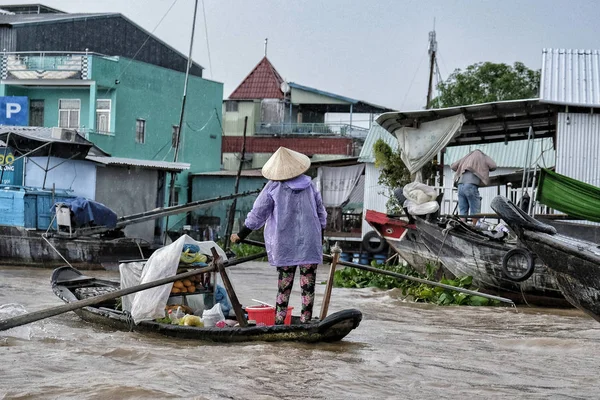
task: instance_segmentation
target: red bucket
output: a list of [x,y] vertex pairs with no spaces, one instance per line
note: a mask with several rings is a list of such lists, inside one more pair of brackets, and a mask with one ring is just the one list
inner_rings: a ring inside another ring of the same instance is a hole
[[[257,306],[250,306],[245,309],[248,315],[248,320],[255,320],[257,325],[271,326],[275,325],[275,309],[276,308],[264,305]],[[293,307],[288,306],[287,313],[284,323],[286,325],[291,325],[291,320]]]

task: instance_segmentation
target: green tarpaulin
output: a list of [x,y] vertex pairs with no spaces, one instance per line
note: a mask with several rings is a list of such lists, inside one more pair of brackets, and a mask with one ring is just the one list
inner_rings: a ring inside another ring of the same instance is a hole
[[600,188],[568,177],[546,169],[542,169],[538,186],[537,200],[541,203],[547,206],[565,213],[570,216],[579,218],[591,221],[600,222]]

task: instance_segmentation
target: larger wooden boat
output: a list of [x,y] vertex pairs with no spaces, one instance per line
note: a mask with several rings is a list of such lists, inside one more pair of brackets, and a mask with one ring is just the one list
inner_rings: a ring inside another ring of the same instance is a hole
[[511,273],[510,263],[506,260],[507,254],[521,253],[517,242],[508,236],[479,229],[455,217],[449,216],[432,222],[420,218],[416,218],[416,225],[422,239],[431,252],[436,255],[445,267],[456,276],[472,276],[474,285],[486,292],[507,297],[516,302],[532,304],[542,306],[565,306],[569,305],[562,295],[555,278],[550,274],[543,262],[533,260],[531,257],[522,257],[523,264],[517,272]]
[[518,303],[526,303],[544,306],[564,307],[569,305],[562,294],[553,276],[548,273],[544,264],[540,262],[522,267],[519,276],[508,274],[503,266],[503,260],[506,254],[517,247],[516,242],[478,229],[453,217],[439,218],[432,222],[417,217],[412,224],[402,219],[391,217],[379,212],[368,210],[365,219],[390,246],[397,253],[419,272],[425,274],[428,264],[442,264],[446,277],[461,276],[473,276],[473,284],[483,292],[509,298]]
[[[134,323],[130,315],[117,309],[117,300],[112,300],[107,302],[74,310],[76,314],[85,321],[100,324],[120,330],[158,333],[167,336],[184,339],[219,342],[274,341],[327,342],[339,341],[349,334],[352,330],[358,327],[362,318],[361,312],[355,309],[344,310],[331,314],[321,321],[315,320],[307,324],[300,323],[299,317],[292,317],[291,325],[235,327],[226,327],[222,328],[183,326],[151,321],[143,321],[138,324]],[[100,279],[84,275],[79,271],[71,267],[62,267],[54,270],[51,279],[52,289],[56,295],[66,303],[72,302],[118,290],[121,285],[117,282]]]
[[556,229],[549,225],[539,222],[522,211],[510,201],[502,196],[498,196],[492,201],[491,206],[498,215],[515,231],[520,241],[547,265],[564,296],[571,304],[585,312],[600,322],[600,246],[596,243],[578,239],[556,233]]

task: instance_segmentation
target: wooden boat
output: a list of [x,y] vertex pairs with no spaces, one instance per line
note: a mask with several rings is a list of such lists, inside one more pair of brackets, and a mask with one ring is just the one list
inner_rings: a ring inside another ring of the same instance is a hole
[[[503,256],[516,247],[516,243],[507,242],[506,239],[497,239],[455,218],[439,219],[432,223],[420,218],[415,218],[415,223],[411,224],[402,219],[391,217],[379,212],[368,210],[365,219],[390,246],[396,252],[420,273],[425,274],[427,266],[442,263],[446,277],[451,278],[455,276],[472,276],[474,285],[483,292],[507,297],[516,302],[548,306],[564,307],[569,305],[562,295],[553,277],[546,272],[546,267],[541,263],[532,265],[530,271],[519,271],[519,276],[507,275],[503,269]],[[453,224],[453,229],[449,229],[447,235],[444,230]]]
[[[393,250],[413,268],[418,272],[424,275],[426,274],[427,264],[435,264],[435,255],[429,251],[422,239],[414,223],[410,223],[404,219],[390,216],[386,214],[372,210],[366,210],[365,219],[378,235],[385,240]],[[366,234],[364,241],[370,240],[370,235]]]
[[473,276],[473,284],[485,292],[510,298],[516,302],[558,307],[570,306],[561,292],[555,278],[549,273],[544,263],[534,260],[526,255],[517,261],[522,261],[522,265],[513,266],[514,262],[510,262],[506,254],[523,256],[523,252],[515,241],[499,233],[479,229],[452,216],[431,221],[416,217],[416,226],[424,243],[449,271],[456,276]]
[[499,196],[492,201],[491,206],[494,210],[515,232],[523,244],[545,263],[555,278],[559,288],[570,303],[600,322],[600,246],[596,243],[578,239],[557,233],[555,228],[536,220],[525,213],[506,198]]
[[[117,301],[113,300],[73,311],[85,321],[100,324],[121,330],[158,333],[166,336],[184,339],[219,342],[274,341],[327,342],[339,341],[349,334],[352,330],[358,327],[362,318],[361,312],[355,309],[344,310],[331,314],[321,321],[314,320],[307,324],[300,324],[300,317],[292,317],[292,325],[235,327],[218,328],[214,327],[200,327],[173,325],[154,321],[143,321],[135,325],[129,314],[116,309]],[[62,267],[54,270],[51,279],[52,289],[56,295],[66,303],[72,302],[118,290],[121,285],[117,282],[100,279],[84,275],[76,269],[71,267]]]

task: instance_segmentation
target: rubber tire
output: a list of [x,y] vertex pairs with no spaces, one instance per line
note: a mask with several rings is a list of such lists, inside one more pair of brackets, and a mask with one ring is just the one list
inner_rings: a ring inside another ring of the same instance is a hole
[[556,229],[552,226],[543,223],[533,218],[519,208],[506,198],[502,196],[497,196],[492,200],[491,207],[512,229],[521,228],[532,231],[546,233],[552,235],[556,234]]
[[[516,248],[510,250],[503,256],[502,263],[502,271],[505,278],[511,281],[516,282],[522,282],[530,278],[534,272],[535,268],[534,257],[532,253],[526,249],[522,248]],[[527,261],[527,267],[526,272],[522,274],[517,276],[509,273],[508,267],[508,263],[511,257],[515,255],[521,255],[526,257]]]
[[[378,233],[374,231],[369,231],[363,238],[362,243],[363,249],[371,253],[378,253],[382,252],[386,249],[387,245],[386,241],[380,237]],[[375,246],[369,240],[377,238],[380,240],[379,245]]]

